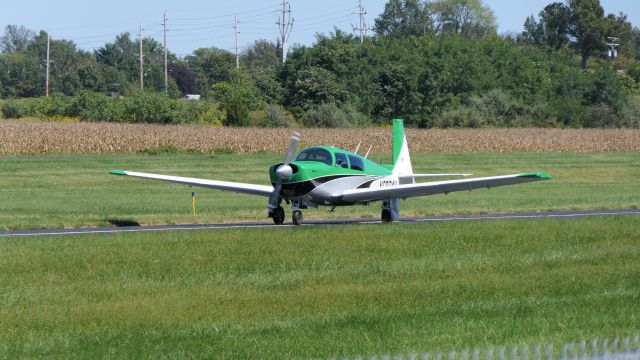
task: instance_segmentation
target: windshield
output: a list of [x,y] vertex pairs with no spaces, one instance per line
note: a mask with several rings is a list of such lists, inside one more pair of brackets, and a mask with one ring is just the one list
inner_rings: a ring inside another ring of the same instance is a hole
[[333,160],[330,152],[324,149],[320,148],[311,148],[303,151],[296,157],[295,161],[310,161],[321,162],[331,166],[333,164]]

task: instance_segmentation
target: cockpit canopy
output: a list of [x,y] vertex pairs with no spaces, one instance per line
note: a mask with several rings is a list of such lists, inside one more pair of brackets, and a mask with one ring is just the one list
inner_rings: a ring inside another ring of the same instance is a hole
[[333,164],[333,159],[331,154],[328,150],[321,148],[308,148],[299,153],[294,161],[312,161],[324,163],[330,166],[334,165]]

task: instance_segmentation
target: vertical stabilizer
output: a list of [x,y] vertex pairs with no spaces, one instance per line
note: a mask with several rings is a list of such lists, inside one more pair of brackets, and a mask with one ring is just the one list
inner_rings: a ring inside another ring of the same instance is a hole
[[397,175],[404,175],[413,174],[413,172],[409,152],[402,119],[393,119],[393,153],[392,158],[393,168],[392,172]]

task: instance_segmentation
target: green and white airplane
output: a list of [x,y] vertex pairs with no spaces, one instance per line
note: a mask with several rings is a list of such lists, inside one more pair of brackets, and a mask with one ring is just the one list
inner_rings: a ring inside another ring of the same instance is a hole
[[393,122],[393,152],[391,164],[379,164],[357,154],[357,150],[353,152],[329,146],[315,146],[304,149],[294,157],[300,140],[300,133],[293,133],[283,162],[272,165],[269,170],[272,186],[154,174],[120,170],[109,171],[115,175],[123,175],[147,179],[160,180],[192,186],[196,186],[261,196],[268,198],[268,216],[278,225],[283,224],[285,220],[285,211],[281,205],[283,201],[292,206],[292,220],[295,225],[301,224],[303,218],[301,210],[309,207],[363,205],[378,201],[382,203],[381,220],[386,223],[399,220],[400,200],[414,197],[509,185],[552,179],[547,173],[538,172],[486,177],[416,183],[415,178],[465,177],[471,174],[414,174],[412,168],[408,147],[402,120],[396,118]]

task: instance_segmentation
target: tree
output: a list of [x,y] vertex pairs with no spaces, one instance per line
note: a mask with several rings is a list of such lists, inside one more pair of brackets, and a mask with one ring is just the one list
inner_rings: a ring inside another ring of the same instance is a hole
[[571,13],[571,25],[568,33],[575,39],[573,44],[581,55],[581,68],[586,69],[589,57],[595,52],[605,49],[606,29],[606,24],[604,16],[604,10],[600,4],[600,0],[569,0],[569,6]]
[[0,37],[0,50],[4,53],[10,53],[24,51],[35,36],[34,32],[28,29],[23,26],[11,25],[7,25],[5,29],[4,35]]
[[193,71],[186,66],[183,62],[174,61],[168,64],[168,70],[172,77],[175,81],[178,88],[182,95],[191,94],[197,94],[198,92],[196,82],[196,77]]
[[536,21],[535,15],[531,15],[526,18],[524,25],[524,30],[521,34],[518,40],[528,44],[534,44],[538,45],[542,43],[543,35],[542,31],[543,29],[542,25]]
[[459,35],[465,38],[480,38],[496,34],[497,30],[495,16],[492,10],[488,7],[483,5],[481,0],[437,0],[427,4],[428,11],[431,13],[436,33],[445,34],[452,34]]
[[555,49],[558,49],[567,44],[569,39],[568,38],[571,22],[571,11],[565,4],[556,2],[546,6],[540,14],[540,22],[542,29],[543,42]]
[[247,74],[241,71],[234,71],[231,75],[230,81],[224,81],[214,84],[211,90],[214,99],[225,107],[232,101],[241,101],[246,104],[247,108],[252,111],[264,108],[264,103],[257,89]]
[[[125,74],[126,79],[129,83],[136,84],[140,81],[139,52],[139,41],[132,40],[129,33],[124,33],[117,36],[114,42],[106,44],[94,52],[97,62],[114,67]],[[151,38],[143,38],[144,72],[145,87],[160,91],[164,91],[164,49],[161,43]],[[173,59],[175,59],[175,55],[170,54]]]
[[194,73],[196,77],[196,83],[201,95],[207,96],[213,84],[220,82],[230,81],[231,74],[235,69],[235,56],[227,51],[215,48],[199,48],[194,51],[193,54],[185,57],[185,62],[187,62],[189,67]]
[[15,98],[40,96],[44,95],[44,72],[40,63],[31,56],[24,52],[13,52],[15,53],[4,54],[0,55],[0,82],[3,86],[0,89],[0,97],[4,98],[9,97]]
[[129,33],[124,33],[117,36],[115,40],[111,43],[107,43],[95,51],[97,62],[113,67],[124,73],[127,80],[132,83],[139,81],[139,47],[132,40]]
[[278,56],[278,49],[277,45],[270,41],[264,39],[260,39],[255,41],[253,45],[248,48],[243,56],[243,59],[249,69],[262,68],[274,68],[280,65],[280,60]]
[[335,74],[321,67],[312,66],[304,69],[298,72],[294,87],[293,100],[293,104],[301,107],[306,110],[315,104],[330,103],[340,103],[346,101],[348,94],[347,90],[341,84]]
[[389,0],[386,4],[383,12],[375,21],[374,31],[380,36],[402,37],[411,35],[416,36],[421,36],[431,31],[432,28],[426,7],[418,0]]

